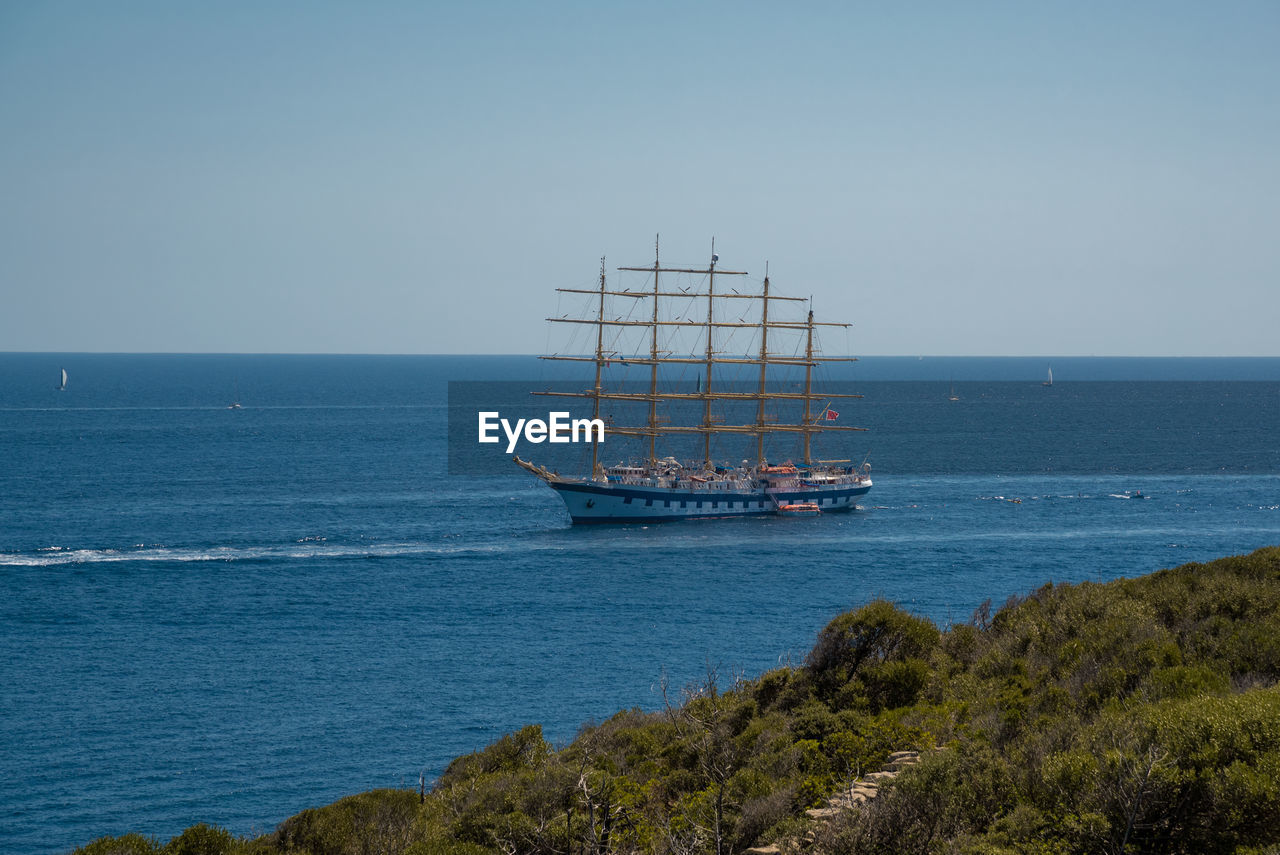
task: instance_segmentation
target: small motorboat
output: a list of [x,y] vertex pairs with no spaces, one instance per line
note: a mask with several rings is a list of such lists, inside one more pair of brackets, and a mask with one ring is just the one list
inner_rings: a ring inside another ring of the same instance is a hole
[[822,512],[818,504],[813,502],[801,502],[795,503],[779,505],[776,510],[779,515],[796,516],[817,515]]

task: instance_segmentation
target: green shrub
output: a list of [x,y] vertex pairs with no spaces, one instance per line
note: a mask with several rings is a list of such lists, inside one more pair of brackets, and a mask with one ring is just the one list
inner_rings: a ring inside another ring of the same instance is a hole
[[88,844],[74,850],[73,855],[157,855],[160,851],[157,841],[153,838],[148,837],[135,833],[131,833],[117,837],[103,837],[96,839]]
[[462,756],[452,761],[438,781],[437,786],[445,786],[457,778],[464,778],[472,775],[514,770],[534,765],[549,753],[550,747],[542,737],[541,725],[529,725],[514,733],[507,734],[481,751]]
[[311,855],[362,855],[367,851],[401,851],[412,842],[414,821],[419,810],[419,796],[416,792],[399,790],[375,790],[344,798],[326,807],[306,810],[284,821],[270,840],[278,850],[307,852]]
[[178,836],[171,839],[162,849],[163,855],[230,855],[243,850],[242,845],[226,830],[204,824],[197,824],[186,829]]

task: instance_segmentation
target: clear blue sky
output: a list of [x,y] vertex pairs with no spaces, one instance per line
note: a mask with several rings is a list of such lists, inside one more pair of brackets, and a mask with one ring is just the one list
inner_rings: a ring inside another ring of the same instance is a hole
[[856,322],[849,344],[855,354],[1140,355],[1280,355],[1280,3],[1089,2],[929,3],[194,3],[73,1],[0,5],[0,351],[541,353],[558,286],[593,282],[601,254],[613,265],[650,263],[655,232],[669,262],[704,262],[713,235],[723,263],[761,274],[767,259],[776,290],[814,296],[821,315]]

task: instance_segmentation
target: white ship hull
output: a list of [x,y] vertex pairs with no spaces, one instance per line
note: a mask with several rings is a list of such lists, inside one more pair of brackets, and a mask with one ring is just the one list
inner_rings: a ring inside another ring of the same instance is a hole
[[853,509],[858,498],[868,493],[872,485],[870,478],[863,478],[860,482],[793,488],[763,488],[733,491],[713,488],[695,489],[613,484],[585,481],[552,481],[547,483],[561,496],[574,523],[614,523],[657,522],[704,518],[717,518],[776,514],[780,506],[796,503],[815,503],[823,512]]

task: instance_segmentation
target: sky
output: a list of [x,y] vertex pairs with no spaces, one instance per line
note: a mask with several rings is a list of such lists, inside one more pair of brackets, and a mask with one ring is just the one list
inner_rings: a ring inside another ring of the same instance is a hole
[[819,316],[854,322],[847,346],[856,355],[1280,356],[1280,3],[1246,2],[691,3],[161,2],[0,3],[0,352],[537,353],[545,351],[557,287],[591,287],[604,255],[609,267],[650,264],[659,233],[664,263],[706,264],[713,238],[722,264],[762,275],[767,262],[774,291],[812,297]]

